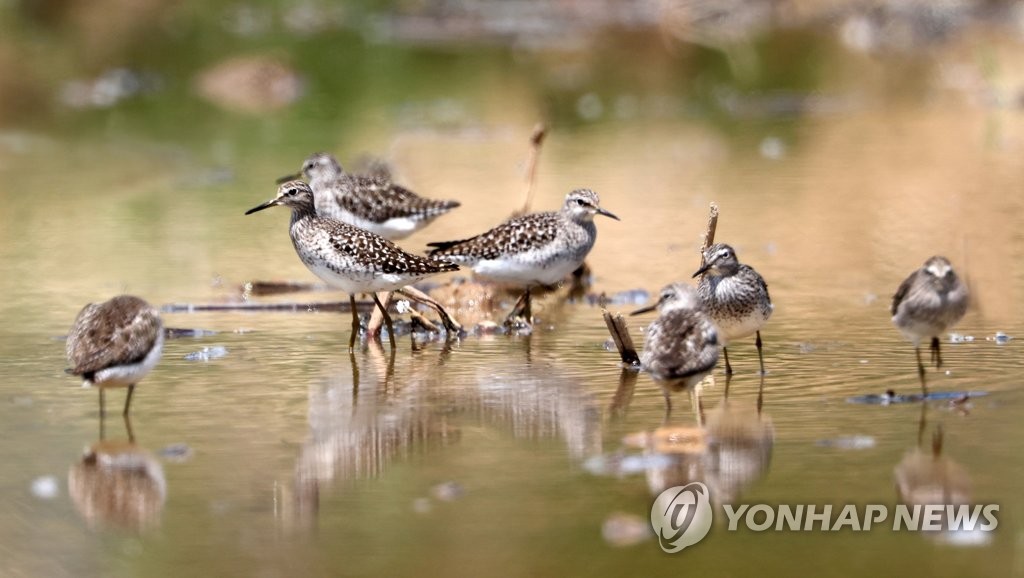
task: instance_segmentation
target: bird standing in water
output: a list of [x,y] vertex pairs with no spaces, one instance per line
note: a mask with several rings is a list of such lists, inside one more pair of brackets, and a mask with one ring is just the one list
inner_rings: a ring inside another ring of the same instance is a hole
[[[529,214],[511,219],[481,234],[464,240],[429,243],[431,258],[449,261],[471,267],[478,276],[498,282],[526,287],[521,299],[523,316],[527,323],[532,323],[530,293],[532,286],[557,284],[580,266],[594,245],[597,233],[593,219],[596,214],[619,220],[617,216],[599,206],[599,196],[589,189],[577,189],[568,194],[561,210]],[[514,310],[505,323],[514,323]]]
[[652,375],[665,389],[666,402],[671,407],[668,389],[684,389],[694,386],[713,370],[718,360],[718,331],[710,317],[704,312],[702,302],[693,287],[676,283],[663,288],[656,304],[634,311],[631,315],[641,314],[657,309],[658,317],[647,327],[644,347],[640,357],[641,367]]
[[292,212],[289,231],[296,252],[308,269],[328,284],[349,293],[352,310],[352,334],[349,347],[352,351],[360,327],[355,301],[355,293],[370,293],[385,319],[391,347],[395,348],[394,331],[391,318],[375,293],[383,291],[394,291],[428,276],[443,272],[457,270],[458,266],[444,261],[432,260],[405,252],[391,241],[373,233],[328,217],[318,216],[315,208],[313,192],[305,182],[295,180],[281,184],[274,198],[247,211],[246,215],[277,205],[287,206]]
[[692,275],[700,278],[697,290],[707,313],[718,327],[726,366],[726,374],[731,375],[733,371],[728,358],[727,345],[732,341],[756,334],[755,344],[758,352],[761,373],[765,374],[760,330],[772,314],[773,308],[766,283],[759,273],[751,267],[739,262],[734,249],[729,244],[712,244],[703,253],[704,265]]
[[120,295],[102,303],[86,305],[77,316],[66,340],[66,356],[71,365],[67,372],[83,378],[83,386],[95,386],[99,388],[101,419],[105,412],[105,389],[112,387],[128,387],[123,415],[128,416],[135,387],[155,366],[161,357],[164,340],[163,325],[158,311],[141,298],[129,295]]
[[931,360],[938,369],[942,364],[939,335],[960,321],[966,312],[969,300],[969,289],[956,274],[949,260],[942,256],[933,256],[902,282],[894,296],[891,307],[892,321],[901,333],[914,344],[923,394],[927,396],[927,387],[925,381],[925,370],[920,353],[920,344],[923,339],[930,339]]

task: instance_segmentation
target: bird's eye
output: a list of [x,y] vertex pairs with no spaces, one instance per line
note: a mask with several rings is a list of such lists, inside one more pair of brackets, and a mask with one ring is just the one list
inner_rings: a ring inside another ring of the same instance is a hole
[[286,192],[287,195],[290,196],[294,196],[298,191],[298,189],[294,188],[289,188]]
[[579,206],[583,206],[587,205],[587,201],[584,199],[577,199],[576,201]]

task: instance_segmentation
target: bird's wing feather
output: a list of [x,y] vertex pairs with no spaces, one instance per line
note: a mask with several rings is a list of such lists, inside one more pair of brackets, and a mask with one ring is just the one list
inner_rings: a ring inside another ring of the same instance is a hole
[[652,332],[660,333],[656,340],[660,348],[657,357],[661,366],[656,368],[656,372],[667,377],[682,378],[708,371],[717,361],[718,356],[717,341],[717,332],[712,324],[704,320],[695,320],[686,312],[670,312],[664,314],[651,325],[652,340],[656,339]]
[[918,271],[916,271],[906,278],[899,287],[893,297],[891,308],[891,314],[896,315],[900,303],[905,299],[913,285],[915,279],[918,274]]
[[333,188],[334,199],[343,210],[376,223],[382,223],[394,218],[406,218],[417,220],[439,215],[459,206],[458,201],[437,200],[421,197],[410,190],[380,178],[361,175],[349,175],[336,182]]
[[462,256],[480,259],[493,259],[505,254],[514,252],[524,246],[547,244],[557,237],[559,224],[558,213],[549,213],[536,213],[511,219],[479,235],[459,241],[429,243],[428,246],[435,247],[430,253],[431,256]]
[[[320,240],[319,246],[328,246],[335,251],[342,254],[379,273],[386,274],[426,274],[457,270],[458,266],[444,261],[433,260],[406,252],[393,242],[382,237],[332,219],[322,219],[318,220],[322,226],[313,230]],[[330,260],[331,255],[323,255],[324,260]]]
[[141,361],[153,347],[163,327],[157,311],[143,302],[132,302],[120,301],[116,299],[100,305],[88,304],[78,315],[66,343],[68,358],[72,365],[71,372],[77,375],[92,373],[114,365]]

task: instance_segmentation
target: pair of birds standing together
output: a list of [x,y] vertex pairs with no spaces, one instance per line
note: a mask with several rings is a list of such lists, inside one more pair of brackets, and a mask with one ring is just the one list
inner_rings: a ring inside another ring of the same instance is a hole
[[644,348],[640,358],[641,366],[657,380],[679,389],[690,387],[698,383],[717,366],[720,345],[725,358],[726,374],[731,375],[733,371],[728,359],[727,344],[754,334],[761,374],[765,372],[760,330],[772,314],[773,308],[766,283],[760,274],[748,265],[740,263],[734,249],[726,244],[713,244],[702,252],[703,265],[692,275],[700,278],[696,288],[676,282],[665,287],[654,305],[634,311],[633,316],[657,309],[660,316],[647,327]]

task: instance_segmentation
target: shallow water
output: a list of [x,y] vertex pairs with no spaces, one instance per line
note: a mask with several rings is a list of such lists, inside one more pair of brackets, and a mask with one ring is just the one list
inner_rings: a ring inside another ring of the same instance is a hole
[[[924,440],[941,424],[945,454],[970,474],[972,502],[1000,504],[1000,525],[987,545],[957,548],[911,532],[727,532],[720,518],[706,541],[678,555],[663,554],[654,539],[619,548],[602,539],[603,521],[619,511],[647,521],[656,486],[690,479],[676,471],[634,471],[601,473],[595,464],[644,453],[625,441],[665,424],[662,392],[645,374],[624,382],[598,308],[582,303],[541,302],[537,330],[528,337],[468,337],[454,344],[400,342],[396,356],[368,344],[348,355],[348,317],[334,313],[167,313],[166,325],[217,331],[211,336],[168,340],[162,362],[137,391],[131,424],[139,445],[157,455],[166,479],[166,501],[142,531],[113,527],[98,514],[85,514],[69,491],[68,473],[99,435],[95,393],[64,374],[63,336],[81,305],[127,290],[158,304],[236,300],[240,284],[252,279],[312,280],[288,243],[283,209],[244,217],[243,211],[273,195],[273,178],[295,169],[307,151],[386,149],[405,183],[426,195],[462,199],[463,207],[401,244],[410,249],[476,232],[517,209],[528,129],[541,112],[529,94],[504,93],[504,112],[487,111],[472,130],[438,130],[396,125],[387,114],[370,116],[337,138],[306,134],[284,140],[269,121],[262,137],[245,143],[246,121],[229,121],[220,142],[167,140],[141,135],[132,112],[107,117],[107,128],[72,136],[55,131],[24,152],[3,151],[0,223],[0,314],[0,418],[9,433],[0,440],[0,567],[5,575],[179,575],[185,572],[266,576],[321,574],[590,575],[693,573],[791,575],[795,567],[817,574],[1022,575],[1020,424],[1023,418],[1021,338],[1000,345],[988,339],[998,331],[1022,338],[1024,196],[1020,190],[1024,121],[1018,112],[940,101],[917,106],[864,104],[820,117],[739,120],[733,136],[724,136],[700,117],[636,118],[554,130],[542,153],[535,207],[555,208],[570,188],[589,185],[623,221],[599,220],[599,240],[590,258],[596,293],[647,289],[691,277],[710,200],[723,210],[717,235],[766,276],[777,310],[764,332],[767,368],[760,416],[754,410],[759,385],[753,343],[735,344],[728,406],[721,369],[699,400],[678,392],[667,425],[685,427],[729,418],[763,437],[743,441],[712,486],[737,504],[895,504],[894,469],[918,444],[921,404],[874,406],[847,403],[851,396],[918,389],[912,349],[889,324],[888,301],[900,281],[931,254],[946,253],[971,284],[974,305],[957,330],[975,341],[942,345],[948,373],[929,375],[935,391],[988,391],[963,411],[938,401],[927,406]],[[53,475],[59,486],[52,500],[32,495],[32,482]],[[203,362],[184,359],[205,347],[226,347],[227,356]],[[485,78],[459,94],[471,103],[490,84],[505,81]],[[862,450],[828,445],[847,436],[871,437]],[[183,461],[159,453],[176,443],[192,450]],[[108,438],[126,437],[119,417],[105,422]],[[629,319],[638,340],[642,319]]]

